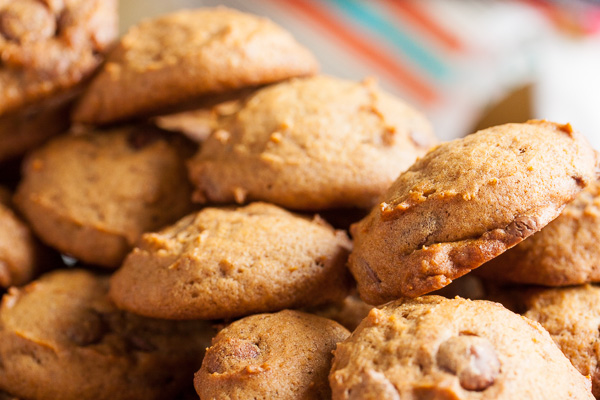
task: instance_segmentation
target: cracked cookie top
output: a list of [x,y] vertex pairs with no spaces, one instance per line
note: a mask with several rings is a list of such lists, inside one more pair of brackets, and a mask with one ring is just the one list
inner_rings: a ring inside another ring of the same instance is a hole
[[503,400],[524,398],[565,399],[593,399],[590,389],[590,382],[574,368],[553,342],[548,333],[537,323],[517,315],[496,303],[485,301],[471,301],[460,298],[448,299],[438,296],[425,296],[415,299],[399,300],[372,310],[350,337],[336,347],[330,379],[334,400],[378,399],[383,400],[418,399]]
[[190,176],[196,187],[196,200],[203,201],[243,203],[252,200],[268,201],[291,209],[316,210],[344,207],[371,208],[396,177],[437,142],[428,121],[418,112],[400,100],[382,91],[373,80],[368,79],[359,83],[326,76],[317,76],[303,79],[295,79],[262,89],[245,101],[238,111],[223,118],[197,155],[189,164]]
[[8,113],[73,87],[90,75],[103,59],[102,55],[117,35],[117,0],[0,0],[0,114]]
[[594,151],[585,138],[569,126],[543,121],[530,121],[523,124],[507,124],[480,131],[467,137],[443,144],[432,150],[398,178],[385,195],[382,202],[364,219],[350,228],[356,244],[348,262],[358,283],[361,296],[368,302],[378,304],[403,296],[414,297],[440,288],[508,249],[539,230],[559,215],[565,205],[582,189],[595,180],[596,157]]
[[286,31],[268,19],[222,7],[193,10],[184,10],[143,22],[129,30],[123,37],[85,93],[74,112],[73,120],[86,123],[107,123],[164,111],[163,108],[194,100],[199,96],[224,92],[273,82],[296,76],[312,75],[317,71],[318,65],[312,54],[302,46]]

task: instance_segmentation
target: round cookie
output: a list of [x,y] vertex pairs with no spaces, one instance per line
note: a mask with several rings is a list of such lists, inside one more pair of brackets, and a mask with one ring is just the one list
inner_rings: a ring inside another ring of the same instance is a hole
[[62,132],[68,127],[71,102],[79,91],[80,83],[90,76],[103,59],[103,55],[117,34],[117,0],[77,0],[55,1],[23,0],[5,0],[0,3],[0,52],[2,60],[0,64],[0,148],[0,161],[21,155],[50,137]]
[[108,279],[82,270],[64,270],[48,274],[20,290],[13,288],[4,296],[0,310],[0,388],[23,398],[40,400],[51,399],[76,400],[161,399],[172,398],[191,382],[193,372],[199,368],[205,349],[214,333],[212,328],[201,322],[178,322],[147,319],[117,310],[107,297]]
[[566,356],[582,375],[591,377],[592,385],[592,391],[596,398],[600,398],[600,339],[598,335],[598,321],[600,317],[600,288],[587,284],[580,286],[565,288],[548,288],[516,287],[505,289],[491,295],[494,300],[501,301],[504,305],[528,318],[538,322],[548,331],[555,342]]
[[477,270],[477,275],[494,282],[526,283],[548,286],[564,286],[600,281],[600,215],[600,181],[595,181],[578,195],[574,201],[568,204],[557,218],[537,233],[508,251],[487,263]]
[[43,267],[43,263],[44,254],[39,244],[27,225],[17,217],[7,205],[3,205],[0,198],[0,288],[7,288],[10,286],[20,286],[32,280],[35,276]]
[[315,73],[318,68],[317,62],[309,51],[302,46],[285,30],[267,19],[223,7],[181,11],[143,22],[129,30],[121,40],[74,110],[73,119],[79,122],[99,124],[117,121],[159,111],[163,108],[190,101],[199,96],[229,91]]
[[350,333],[334,321],[297,311],[284,310],[274,314],[264,314],[249,316],[233,323],[224,329],[213,339],[212,346],[208,348],[201,369],[196,373],[194,381],[196,389],[201,399],[264,399],[301,400],[331,399],[331,393],[327,379],[331,365],[332,353],[338,343],[346,339]]
[[352,280],[345,266],[351,243],[344,232],[336,231],[319,218],[310,219],[292,214],[273,205],[262,203],[254,203],[239,209],[206,208],[157,233],[146,233],[111,279],[111,296],[119,307],[143,315],[160,318],[187,319],[213,319],[232,318],[256,313],[323,304],[342,299],[348,292]]
[[190,198],[191,189],[186,177],[185,157],[193,152],[192,145],[175,136],[162,134],[151,127],[126,127],[104,132],[90,132],[79,135],[64,135],[54,139],[28,156],[23,165],[23,178],[17,190],[14,202],[27,219],[38,236],[49,245],[84,262],[106,267],[117,267],[143,232],[155,230],[175,221],[188,213],[192,208]]
[[334,400],[347,399],[376,399],[389,400],[412,399],[476,399],[480,400],[529,399],[593,399],[590,389],[590,382],[577,371],[554,344],[548,333],[537,323],[515,314],[496,303],[455,298],[450,300],[439,296],[427,296],[416,299],[400,300],[388,304],[380,309],[374,308],[353,334],[335,350],[330,380]]
[[357,281],[361,296],[367,303],[378,304],[403,296],[414,297],[440,288],[500,254],[542,228],[559,215],[565,204],[572,200],[579,191],[595,180],[596,157],[594,151],[585,138],[569,126],[543,121],[530,121],[523,124],[509,124],[493,127],[439,146],[418,161],[398,178],[367,217],[350,228],[356,245],[349,259],[349,267]]
[[422,115],[401,101],[381,91],[372,80],[357,83],[326,76],[317,76],[312,78],[295,79],[262,89],[249,99],[237,113],[223,120],[219,127],[204,143],[200,151],[189,163],[190,177],[196,187],[195,200],[202,201],[242,203],[249,200],[265,200],[291,209],[308,210],[354,207],[371,208],[392,182],[436,141],[429,124]]

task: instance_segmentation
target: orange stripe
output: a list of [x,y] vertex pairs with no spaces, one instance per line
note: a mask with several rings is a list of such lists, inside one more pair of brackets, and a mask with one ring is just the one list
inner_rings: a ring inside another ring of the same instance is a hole
[[451,50],[458,51],[464,49],[464,44],[455,36],[443,28],[426,14],[416,2],[400,0],[382,0],[390,10],[412,21],[415,25],[419,26],[446,47]]
[[349,49],[377,65],[380,69],[388,74],[390,79],[400,86],[404,87],[412,93],[422,102],[426,104],[434,102],[438,97],[435,91],[424,81],[410,72],[408,68],[403,66],[396,60],[386,55],[386,50],[377,48],[373,43],[366,40],[359,36],[359,34],[346,26],[333,14],[309,1],[301,0],[289,0],[283,1],[270,0],[279,5],[285,4],[292,7],[317,24],[323,29],[337,39]]

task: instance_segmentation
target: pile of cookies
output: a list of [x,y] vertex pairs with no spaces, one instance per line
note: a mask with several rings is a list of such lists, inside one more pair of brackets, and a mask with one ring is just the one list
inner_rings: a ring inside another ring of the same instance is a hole
[[497,126],[439,145],[427,118],[401,100],[381,90],[372,78],[357,83],[319,74],[316,58],[286,31],[267,19],[225,8],[186,10],[143,22],[116,39],[116,0],[0,0],[0,168],[0,257],[0,397],[4,399],[446,399],[592,399],[600,394],[599,289],[589,284],[600,279],[600,204],[596,154],[584,137],[569,126],[540,120]]

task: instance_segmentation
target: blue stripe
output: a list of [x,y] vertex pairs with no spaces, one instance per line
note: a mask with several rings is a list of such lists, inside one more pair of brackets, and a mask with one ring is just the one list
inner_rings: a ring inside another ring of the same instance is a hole
[[439,80],[447,77],[450,71],[448,67],[438,58],[423,48],[414,40],[400,30],[372,8],[370,8],[364,0],[325,0],[335,5],[348,16],[375,32],[391,43],[405,54],[430,75]]

